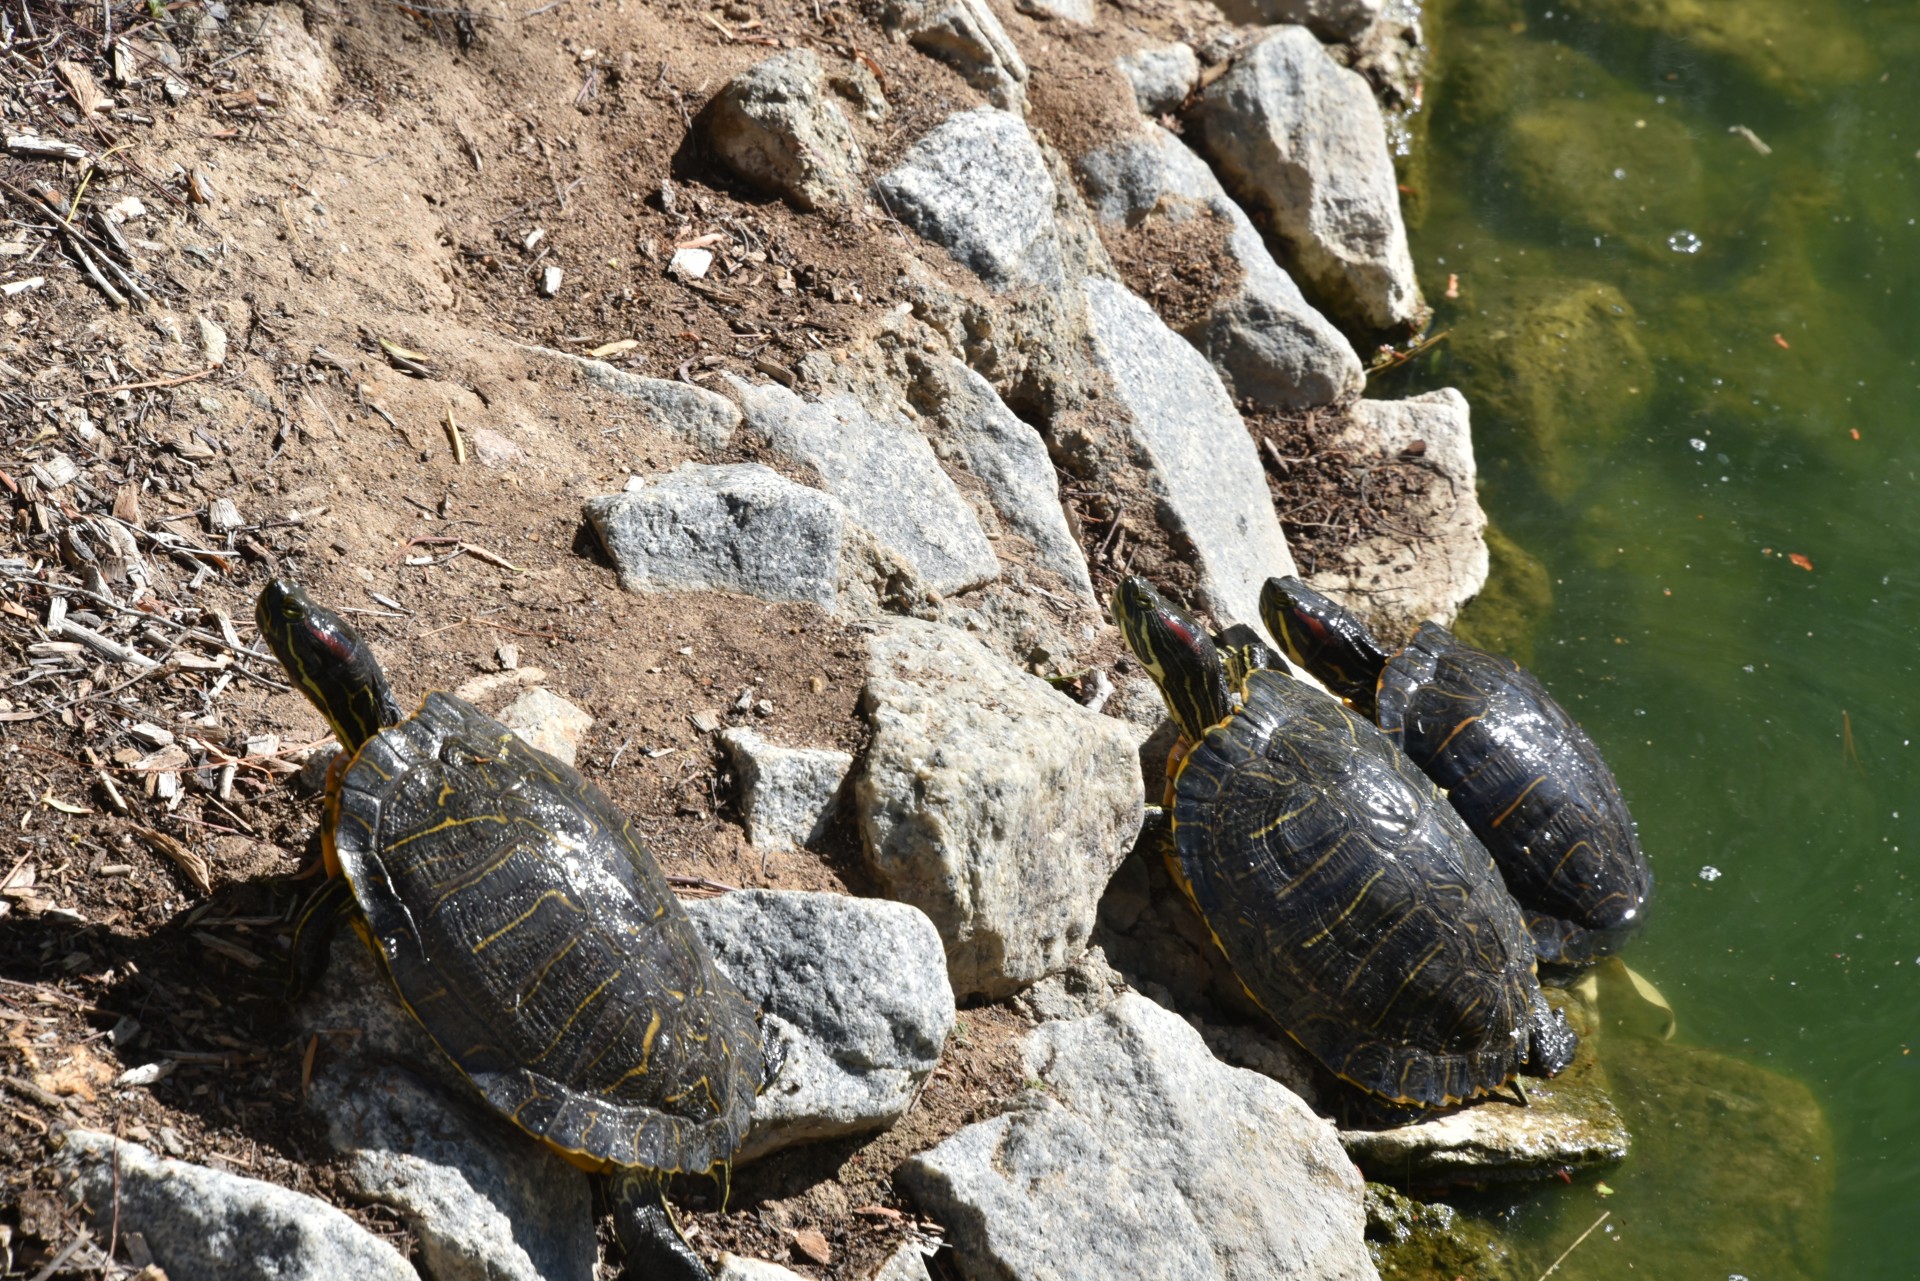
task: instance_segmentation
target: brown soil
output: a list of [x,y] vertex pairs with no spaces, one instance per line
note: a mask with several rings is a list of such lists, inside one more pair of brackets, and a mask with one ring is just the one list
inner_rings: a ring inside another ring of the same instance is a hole
[[[280,984],[288,927],[319,811],[288,773],[325,727],[270,663],[234,650],[252,643],[251,601],[270,573],[292,573],[367,629],[401,692],[456,686],[500,668],[502,645],[595,718],[579,767],[637,817],[668,873],[732,885],[865,891],[851,836],[827,851],[764,859],[743,840],[726,762],[689,717],[707,709],[783,742],[861,750],[859,636],[817,610],[702,596],[626,596],[578,520],[581,499],[702,454],[638,426],[630,409],[503,338],[590,353],[654,377],[783,376],[811,351],[834,352],[878,323],[905,256],[950,266],[893,223],[848,212],[801,213],[731,182],[686,140],[690,122],[727,78],[781,46],[806,45],[879,76],[891,113],[861,137],[876,168],[976,94],[946,67],[884,37],[867,9],[838,0],[557,4],[464,11],[316,0],[276,35],[241,34],[264,11],[239,5],[219,24],[197,4],[112,6],[113,54],[99,3],[26,0],[0,80],[14,131],[79,141],[97,166],[0,155],[0,283],[45,278],[0,303],[0,832],[0,1273],[32,1275],[79,1233],[45,1170],[53,1130],[80,1124],[329,1198],[408,1250],[397,1219],[350,1200],[300,1099],[308,1049],[291,1032]],[[906,1121],[873,1140],[801,1149],[739,1171],[724,1213],[689,1192],[701,1244],[780,1259],[813,1277],[853,1277],[908,1231],[932,1231],[892,1188],[897,1160],[998,1109],[1023,1087],[1008,1049],[1024,1020],[999,1005],[973,1010]],[[1183,595],[1192,575],[1156,523],[1150,497],[1076,490],[1065,490],[1100,587],[1142,571]],[[1114,85],[1091,69],[1112,51],[1007,13],[1008,29],[1038,63],[1050,49],[1109,98],[1036,95],[1047,128],[1072,143],[1096,139]],[[1146,293],[1178,312],[1205,286],[1213,251],[1121,239],[1120,260]],[[109,592],[72,600],[68,619],[162,662],[137,671],[47,629],[53,584]],[[75,247],[140,285],[150,304],[114,306],[80,269]],[[1193,35],[1176,4],[1128,5],[1129,29],[1154,40]],[[717,252],[706,280],[683,284],[663,272],[674,246],[696,239]],[[145,204],[120,255],[89,216],[131,197]],[[114,1087],[120,1072],[167,1059],[178,1067],[152,1086]],[[813,1227],[828,1241],[830,1264],[795,1255],[794,1232]],[[1121,646],[1110,628],[1075,659],[1116,667]],[[338,75],[302,81],[307,38]],[[210,365],[199,320],[223,330],[227,360]],[[1350,518],[1317,509],[1288,534]],[[99,1252],[87,1246],[68,1265],[97,1275]],[[1164,289],[1150,261],[1180,248]],[[538,289],[549,266],[566,273],[556,298]]]

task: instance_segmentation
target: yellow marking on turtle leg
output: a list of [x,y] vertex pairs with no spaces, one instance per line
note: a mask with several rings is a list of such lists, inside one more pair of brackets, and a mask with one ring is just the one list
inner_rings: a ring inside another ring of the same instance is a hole
[[528,909],[513,920],[473,946],[471,952],[476,955],[498,940],[524,923],[549,899],[557,899],[567,907],[577,913],[581,910],[560,890],[550,889],[543,892]]
[[1327,939],[1335,928],[1359,907],[1374,884],[1386,874],[1386,869],[1382,869],[1374,873],[1363,885],[1350,902],[1327,926],[1302,944],[1303,949],[1310,948]]
[[1490,826],[1497,828],[1521,805],[1529,794],[1545,779],[1545,774],[1536,777],[1512,804],[1491,822]]

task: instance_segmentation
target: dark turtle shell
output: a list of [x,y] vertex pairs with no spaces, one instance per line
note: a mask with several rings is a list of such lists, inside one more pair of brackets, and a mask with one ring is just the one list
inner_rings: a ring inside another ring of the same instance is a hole
[[1492,853],[1523,912],[1543,962],[1584,965],[1611,954],[1640,922],[1651,891],[1651,873],[1620,789],[1596,746],[1531,673],[1506,659],[1458,641],[1446,628],[1428,621],[1382,671],[1376,691],[1378,724],[1436,782]]
[[412,717],[375,735],[333,774],[325,831],[328,853],[348,880],[364,916],[364,930],[407,1007],[445,1054],[496,1109],[585,1168],[629,1167],[665,1173],[706,1171],[729,1160],[745,1130],[762,1071],[762,1051],[753,1009],[712,960],[632,825],[597,787],[460,699],[434,692]]
[[1342,1079],[1397,1102],[1439,1107],[1496,1090],[1520,1070],[1551,1076],[1570,1062],[1576,1038],[1540,993],[1532,944],[1489,856],[1428,780],[1371,724],[1339,703],[1277,671],[1255,671],[1247,677],[1243,706],[1188,751],[1171,785],[1176,872],[1247,990],[1284,1030]]

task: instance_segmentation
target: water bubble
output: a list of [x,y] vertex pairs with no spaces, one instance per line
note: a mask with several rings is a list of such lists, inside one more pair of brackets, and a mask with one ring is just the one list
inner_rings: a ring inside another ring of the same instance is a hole
[[1723,875],[1718,868],[1711,865],[1702,866],[1698,874],[1700,879],[1710,882],[1717,880]]
[[1612,177],[1617,180],[1624,179],[1627,175],[1627,171],[1623,168],[1617,168],[1612,171]]
[[1689,438],[1688,444],[1697,452],[1704,452],[1707,448],[1707,443],[1703,438]]
[[1695,254],[1702,248],[1702,242],[1697,235],[1687,230],[1679,230],[1667,237],[1667,244],[1672,251],[1685,254]]

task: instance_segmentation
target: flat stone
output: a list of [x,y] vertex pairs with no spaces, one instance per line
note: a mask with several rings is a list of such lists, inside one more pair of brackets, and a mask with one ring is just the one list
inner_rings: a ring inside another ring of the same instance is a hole
[[884,12],[884,22],[895,34],[923,52],[954,65],[969,84],[982,92],[999,108],[1010,110],[1024,107],[1024,85],[1031,75],[1020,53],[985,0],[890,0]]
[[1305,27],[1273,27],[1234,59],[1230,70],[1203,90],[1190,115],[1200,150],[1210,159],[1227,189],[1289,250],[1292,263],[1321,306],[1348,328],[1379,331],[1419,328],[1430,313],[1420,295],[1409,251],[1382,114],[1364,78],[1338,65]]
[[849,203],[860,198],[863,158],[847,118],[826,93],[826,77],[818,53],[803,47],[766,58],[729,82],[701,115],[701,125],[706,140],[723,163],[742,179],[783,195],[804,210]]
[[1139,109],[1149,119],[1178,112],[1197,83],[1201,72],[1198,56],[1191,46],[1183,42],[1175,42],[1167,45],[1147,47],[1119,57],[1115,64],[1131,86]]
[[571,766],[576,764],[579,747],[594,723],[592,716],[567,700],[543,688],[532,688],[521,693],[499,713],[497,719],[531,745]]
[[1023,121],[1017,115],[985,107],[954,115],[911,146],[900,165],[875,181],[875,193],[885,208],[920,235],[943,248],[989,284],[1003,290],[1027,285],[1057,288],[1064,283],[1063,253],[1054,221],[1058,193],[1045,160]]
[[401,1066],[386,1065],[320,1075],[313,1084],[309,1104],[326,1116],[332,1146],[346,1155],[346,1174],[363,1197],[396,1209],[416,1236],[429,1275],[440,1281],[591,1281],[598,1255],[589,1176],[489,1111],[476,1097],[471,1102],[423,1080]]
[[269,1276],[279,1281],[328,1281],[346,1274],[360,1281],[419,1281],[416,1272],[391,1246],[370,1234],[339,1210],[316,1199],[272,1184],[158,1156],[140,1145],[87,1129],[67,1130],[54,1159],[99,1232],[141,1233],[155,1262],[172,1276],[212,1281]]
[[739,777],[742,804],[749,841],[759,850],[777,852],[805,847],[825,836],[836,810],[840,789],[853,761],[846,752],[823,749],[779,747],[748,728],[726,729],[719,737],[733,759]]
[[1142,817],[1138,768],[1132,736],[1117,722],[1090,712],[957,630],[912,619],[884,621],[870,641],[862,706],[874,730],[864,769],[856,778],[854,792],[868,865],[887,894],[924,910],[941,933],[954,990],[962,997],[1002,997],[1072,962],[1085,946],[1100,893],[1132,843]]
[[1012,413],[985,379],[957,359],[913,353],[907,358],[913,380],[906,390],[909,398],[923,414],[929,438],[942,457],[953,457],[984,486],[996,513],[1009,529],[1034,544],[1036,563],[1058,574],[1086,600],[1094,597],[1084,553],[1068,527],[1060,499],[1057,473],[1040,433]]
[[[1346,418],[1325,435],[1323,448],[1348,450],[1361,459],[1383,458],[1402,468],[1416,467],[1425,471],[1426,493],[1395,510],[1393,524],[1416,535],[1382,533],[1346,546],[1307,580],[1316,590],[1353,603],[1380,635],[1406,635],[1427,618],[1449,626],[1462,606],[1484,587],[1489,569],[1485,515],[1478,501],[1468,402],[1458,391],[1443,389],[1401,401],[1358,400],[1352,404]],[[1411,456],[1404,451],[1417,444],[1421,451]]]
[[1559,1171],[1611,1166],[1625,1158],[1631,1140],[1626,1125],[1612,1101],[1609,1078],[1597,1054],[1599,1022],[1593,1006],[1561,989],[1547,989],[1550,1004],[1564,1011],[1581,1040],[1572,1065],[1550,1081],[1528,1076],[1524,1084],[1527,1102],[1524,1108],[1511,1099],[1493,1098],[1437,1116],[1388,1129],[1345,1129],[1339,1136],[1349,1155],[1370,1177],[1394,1184],[1427,1186],[1545,1179]]
[[785,1053],[779,1073],[755,1101],[753,1126],[743,1143],[739,1159],[751,1159],[793,1144],[884,1129],[901,1116],[936,1063],[956,1015],[940,936],[924,914],[907,904],[828,893],[746,890],[686,904],[690,917],[719,964],[763,1014],[763,1035]]
[[842,503],[849,516],[908,565],[927,589],[945,596],[998,578],[1001,568],[971,508],[942,468],[925,436],[897,416],[878,414],[859,399],[846,393],[809,401],[776,384],[751,385],[736,379],[730,382],[742,405],[746,428],[786,458],[813,468],[827,493]]
[[1015,0],[1015,7],[1022,13],[1043,21],[1059,21],[1085,26],[1093,25],[1097,19],[1093,0]]
[[1200,353],[1165,326],[1149,305],[1117,283],[1091,277],[1082,284],[1089,303],[1095,364],[1107,375],[1129,416],[1128,428],[1165,507],[1163,519],[1191,544],[1200,575],[1199,598],[1219,623],[1244,622],[1258,626],[1258,591],[1268,576],[1290,573],[1293,560],[1279,525],[1254,444],[1218,376]]
[[521,349],[576,367],[592,385],[634,402],[648,426],[702,448],[717,449],[725,447],[741,418],[740,410],[725,396],[688,383],[642,376],[601,361],[535,345],[517,344]]
[[895,1177],[944,1225],[966,1275],[1088,1279],[1138,1275],[1139,1259],[1152,1258],[1156,1277],[1259,1279],[1294,1276],[1359,1281],[1377,1276],[1364,1246],[1363,1184],[1326,1124],[1281,1086],[1257,1074],[1220,1064],[1184,1020],[1137,994],[1124,994],[1098,1015],[1043,1024],[1021,1046],[1025,1071],[1041,1085],[1006,1114],[968,1128],[902,1164]]
[[1209,359],[1234,400],[1251,399],[1265,406],[1294,411],[1358,398],[1366,382],[1361,362],[1348,340],[1306,300],[1290,275],[1275,262],[1258,231],[1200,158],[1163,127],[1149,126],[1142,133],[1085,156],[1075,165],[1096,215],[1107,225],[1133,227],[1163,219],[1174,223],[1209,214],[1227,226],[1227,249],[1240,269],[1240,279],[1217,299],[1204,318],[1184,326],[1181,333]]
[[647,482],[639,491],[588,499],[583,512],[619,571],[622,586],[629,591],[692,589],[731,591],[770,600],[801,601],[833,607],[848,535],[846,510],[831,496],[788,480],[761,464],[688,465]]

